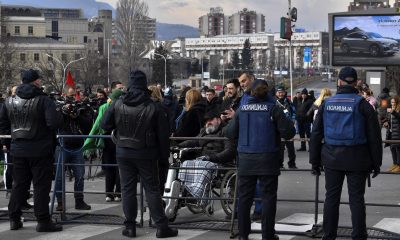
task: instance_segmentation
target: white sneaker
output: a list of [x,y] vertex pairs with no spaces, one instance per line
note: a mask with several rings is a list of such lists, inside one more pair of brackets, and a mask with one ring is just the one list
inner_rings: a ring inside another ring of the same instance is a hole
[[121,201],[121,198],[120,197],[116,197],[115,196],[114,201],[119,202]]
[[110,197],[106,197],[106,202],[112,202],[114,200]]

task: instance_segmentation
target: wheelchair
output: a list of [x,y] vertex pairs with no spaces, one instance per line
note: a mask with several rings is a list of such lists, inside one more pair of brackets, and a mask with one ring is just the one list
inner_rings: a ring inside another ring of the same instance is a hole
[[[171,162],[170,167],[167,178],[163,195],[163,199],[165,206],[165,213],[170,222],[173,222],[176,218],[178,214],[178,210],[185,207],[194,214],[206,214],[209,216],[214,213],[214,200],[195,199],[188,191],[185,187],[184,183],[178,178],[179,168],[185,160],[195,159],[194,154],[201,151],[201,148],[175,148],[177,147],[171,149]],[[233,162],[228,164],[220,165],[215,169],[216,172],[213,176],[210,182],[206,184],[204,193],[202,198],[221,198],[220,203],[223,210],[229,217],[232,214],[233,210],[233,203],[236,180],[237,175],[236,170],[227,170],[223,169],[219,170],[218,168],[232,168],[236,166]]]

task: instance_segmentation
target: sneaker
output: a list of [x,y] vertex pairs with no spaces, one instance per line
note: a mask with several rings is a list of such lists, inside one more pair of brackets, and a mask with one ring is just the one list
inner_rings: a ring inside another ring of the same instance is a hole
[[111,202],[116,199],[112,199],[112,198],[107,196],[106,198],[106,202]]
[[82,200],[84,199],[78,199],[80,200],[76,200],[75,203],[75,209],[78,210],[91,210],[91,206],[87,204]]
[[120,202],[121,200],[121,198],[116,196],[115,198],[114,196],[114,201],[116,202]]
[[36,229],[37,232],[55,232],[62,231],[63,229],[63,227],[59,224],[55,223],[51,220],[47,221],[49,222],[39,223],[37,224]]
[[24,202],[22,206],[21,207],[22,210],[29,210],[33,208],[33,206],[27,202]]
[[400,173],[400,167],[398,164],[395,168],[390,171],[390,172],[395,173]]
[[178,230],[174,228],[167,227],[165,228],[158,228],[156,233],[156,237],[159,238],[165,238],[174,237],[178,235]]

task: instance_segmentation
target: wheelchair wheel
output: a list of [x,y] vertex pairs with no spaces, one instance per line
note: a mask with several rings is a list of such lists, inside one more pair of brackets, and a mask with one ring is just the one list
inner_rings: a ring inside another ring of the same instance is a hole
[[235,170],[229,170],[225,175],[221,183],[220,190],[220,197],[223,198],[229,198],[229,201],[228,199],[224,200],[226,199],[221,200],[221,205],[224,211],[227,215],[231,215],[233,211],[234,195],[236,179],[237,175]]

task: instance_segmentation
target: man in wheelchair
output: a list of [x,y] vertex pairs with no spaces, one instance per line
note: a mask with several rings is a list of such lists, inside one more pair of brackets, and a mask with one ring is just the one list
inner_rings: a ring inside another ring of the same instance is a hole
[[[218,166],[225,165],[232,163],[236,155],[236,149],[231,140],[212,140],[208,138],[217,137],[225,137],[222,130],[225,126],[220,117],[220,111],[216,108],[211,108],[205,115],[205,126],[200,131],[197,137],[203,137],[208,139],[187,140],[177,145],[182,148],[195,148],[200,149],[192,154],[192,160],[185,160],[181,166],[183,168],[200,168],[198,169],[181,169],[179,172],[178,177],[184,185],[185,189],[194,197],[201,197],[208,196],[207,188],[207,184],[210,184],[215,175],[215,170]],[[205,205],[209,201],[200,201]],[[187,157],[183,157],[184,159],[188,159]]]

